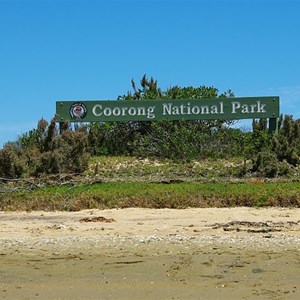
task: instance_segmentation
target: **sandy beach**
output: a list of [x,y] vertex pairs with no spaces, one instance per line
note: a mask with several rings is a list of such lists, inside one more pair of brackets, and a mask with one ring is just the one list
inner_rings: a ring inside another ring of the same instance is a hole
[[7,299],[300,299],[300,210],[281,208],[231,208],[219,209],[215,208],[178,210],[164,209],[159,210],[131,208],[127,209],[97,210],[87,210],[76,212],[0,212],[0,299]]

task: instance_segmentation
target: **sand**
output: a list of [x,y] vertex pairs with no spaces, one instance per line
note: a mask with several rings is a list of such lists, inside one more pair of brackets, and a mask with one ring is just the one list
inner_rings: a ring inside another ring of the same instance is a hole
[[300,299],[300,210],[280,208],[231,208],[219,209],[215,208],[178,210],[164,209],[159,210],[131,208],[129,209],[97,210],[86,210],[78,212],[0,212],[0,299]]

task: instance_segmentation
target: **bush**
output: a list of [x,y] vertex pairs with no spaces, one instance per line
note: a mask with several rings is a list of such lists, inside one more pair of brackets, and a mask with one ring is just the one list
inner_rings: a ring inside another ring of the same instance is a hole
[[21,176],[25,173],[28,166],[25,158],[21,149],[11,143],[9,143],[4,146],[4,148],[0,150],[0,175],[3,177],[13,178],[17,178]]
[[[199,157],[199,155],[207,155],[221,153],[217,148],[224,145],[222,138],[226,135],[217,137],[214,132],[224,129],[225,125],[230,125],[235,121],[229,120],[198,120],[195,121],[133,122],[99,123],[95,123],[88,125],[88,149],[92,155],[106,154],[113,155],[123,155],[152,156],[185,161]],[[157,82],[152,77],[148,80],[145,74],[140,81],[140,88],[138,88],[132,79],[132,83],[133,93],[129,92],[125,95],[117,97],[119,101],[133,101],[157,99],[190,99],[213,98],[224,98],[233,97],[233,93],[229,90],[225,93],[219,94],[218,88],[202,86],[196,87],[183,87],[175,86],[163,91],[158,87]],[[211,142],[211,147],[206,148],[207,142]],[[223,147],[224,152],[228,152],[229,148]],[[213,134],[216,139],[212,138]],[[213,147],[215,151],[211,151]]]
[[171,159],[175,161],[180,161],[187,162],[193,159],[208,158],[225,158],[240,155],[242,149],[241,146],[241,141],[243,134],[238,130],[227,128],[223,128],[218,130],[212,129],[204,129],[199,125],[196,126],[193,122],[184,121],[170,122],[162,121],[151,123],[148,135],[141,135],[135,141],[133,154],[137,156],[151,157],[152,156]]
[[59,136],[54,117],[49,124],[44,119],[40,120],[36,129],[32,130],[21,136],[15,144],[7,144],[0,152],[0,175],[4,177],[18,178],[24,176],[39,176],[43,174],[72,173],[81,173],[88,168],[89,155],[87,149],[88,141],[86,132],[84,130],[72,131],[67,128]]
[[[292,116],[279,116],[278,134],[272,134],[268,132],[267,119],[253,120],[253,132],[244,132],[229,127],[234,121],[228,120],[161,121],[149,122],[131,122],[93,123],[82,126],[75,126],[72,131],[68,123],[63,124],[60,135],[56,126],[56,121],[55,117],[49,123],[43,119],[39,121],[36,128],[21,136],[15,144],[8,144],[0,152],[0,175],[12,177],[68,172],[82,173],[87,167],[89,155],[130,155],[134,156],[167,158],[176,161],[186,162],[196,159],[208,158],[217,159],[221,158],[244,157],[244,164],[240,172],[241,176],[249,172],[254,172],[261,176],[272,177],[289,174],[293,168],[298,166],[300,162],[300,120],[293,120]],[[182,87],[175,86],[163,91],[157,86],[157,81],[152,78],[149,81],[145,74],[140,82],[140,89],[132,79],[133,93],[129,92],[125,95],[117,97],[119,101],[133,101],[157,99],[191,99],[212,98],[229,98],[234,96],[230,90],[220,95],[217,88],[203,86],[195,87]],[[248,162],[252,162],[252,167]]]
[[300,163],[300,120],[295,120],[287,114],[281,122],[281,126],[278,134],[273,136],[272,145],[272,149],[276,154],[280,162],[286,161],[290,164],[295,167]]
[[258,173],[260,176],[265,177],[270,177],[272,178],[277,176],[279,171],[277,158],[275,154],[273,152],[265,151],[259,153],[254,161],[253,170],[252,168],[253,171]]
[[58,167],[57,171],[60,172],[67,172],[65,173],[71,172],[80,173],[87,169],[88,165],[89,157],[87,150],[87,135],[83,132],[78,131],[74,132],[70,130],[62,132],[62,135],[58,136],[55,141],[55,149],[54,153],[56,154],[56,163],[53,165]]

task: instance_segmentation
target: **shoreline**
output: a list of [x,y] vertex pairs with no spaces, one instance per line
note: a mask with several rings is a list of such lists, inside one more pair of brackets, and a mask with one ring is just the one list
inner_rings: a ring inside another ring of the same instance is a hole
[[2,279],[0,286],[0,295],[2,299],[156,299],[255,299],[259,296],[264,299],[299,299],[300,292],[300,208],[193,208],[181,210],[128,208],[107,210],[87,210],[76,212],[0,212],[0,272]]

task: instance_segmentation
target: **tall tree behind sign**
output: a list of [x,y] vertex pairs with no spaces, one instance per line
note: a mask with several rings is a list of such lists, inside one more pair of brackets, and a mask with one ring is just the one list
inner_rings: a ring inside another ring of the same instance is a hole
[[[93,154],[103,154],[107,153],[120,155],[125,153],[142,156],[153,156],[175,158],[182,160],[188,160],[193,157],[206,153],[211,150],[207,143],[209,138],[212,134],[220,133],[222,130],[235,122],[234,120],[195,120],[191,121],[168,121],[140,122],[136,121],[105,124],[91,124],[89,137],[90,149]],[[194,87],[183,87],[175,86],[170,88],[165,91],[158,87],[157,81],[152,77],[148,80],[145,74],[140,81],[140,86],[138,87],[133,79],[131,82],[133,91],[118,97],[118,101],[131,101],[167,99],[198,99],[207,98],[231,98],[235,96],[230,89],[220,95],[217,88],[204,86]],[[219,144],[216,138],[211,146],[215,148],[218,147],[218,153],[224,148],[224,156],[229,149],[228,141],[221,140]],[[231,147],[230,151],[234,151],[235,147]]]

